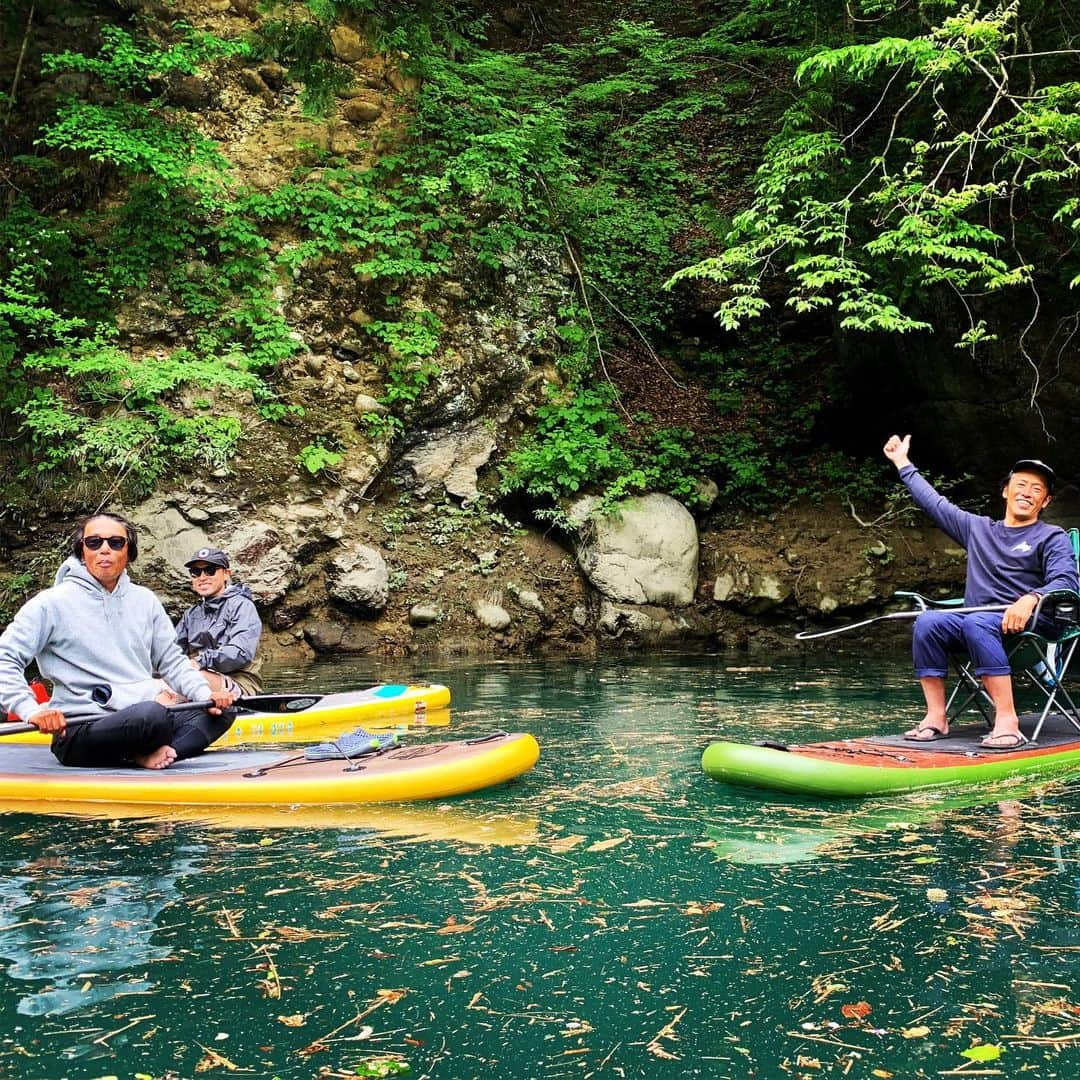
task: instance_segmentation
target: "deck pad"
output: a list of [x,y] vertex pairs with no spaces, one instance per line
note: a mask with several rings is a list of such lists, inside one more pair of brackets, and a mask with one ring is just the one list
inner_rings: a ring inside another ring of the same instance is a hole
[[[904,739],[903,734],[871,736],[863,737],[863,742],[915,751],[968,754],[981,751],[980,742],[990,731],[985,724],[951,727],[947,737],[926,741]],[[1015,753],[1033,752],[1050,747],[1061,746],[1080,740],[1080,730],[1073,726],[1064,714],[1056,713],[1049,715],[1040,733],[1038,743],[1019,747]],[[1030,739],[1037,724],[1039,713],[1030,713],[1019,716],[1021,733]]]

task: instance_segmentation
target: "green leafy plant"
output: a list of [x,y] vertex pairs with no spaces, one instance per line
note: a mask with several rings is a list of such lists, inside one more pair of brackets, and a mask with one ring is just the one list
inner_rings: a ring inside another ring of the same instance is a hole
[[983,315],[987,294],[1013,294],[1039,318],[1044,288],[1064,289],[1080,283],[1076,244],[1080,223],[1079,170],[1072,153],[1080,132],[1080,86],[1066,69],[1061,28],[1049,12],[1013,2],[941,3],[938,22],[918,34],[825,48],[803,60],[795,74],[804,92],[768,146],[756,179],[753,205],[735,217],[718,253],[676,273],[670,283],[705,278],[724,289],[717,313],[723,326],[734,329],[768,311],[767,280],[782,277],[785,306],[803,314],[832,308],[844,330],[895,333],[932,330],[952,317],[933,309],[951,295],[967,323],[956,344],[971,349],[994,338]]
[[313,476],[317,475],[325,471],[331,471],[344,461],[344,454],[328,447],[320,440],[304,446],[297,455],[297,462]]

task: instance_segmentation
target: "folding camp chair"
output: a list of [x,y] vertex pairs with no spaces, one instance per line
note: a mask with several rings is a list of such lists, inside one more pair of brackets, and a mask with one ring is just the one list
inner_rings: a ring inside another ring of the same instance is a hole
[[[1080,644],[1080,593],[1069,590],[1059,590],[1043,595],[1033,613],[1028,629],[1005,638],[1006,650],[1014,675],[1014,691],[1018,682],[1034,687],[1041,693],[1042,707],[1029,742],[1036,742],[1048,716],[1056,712],[1065,717],[1076,730],[1080,732],[1080,709],[1065,685],[1075,651]],[[981,681],[974,673],[966,654],[952,657],[958,678],[946,701],[946,712],[950,722],[971,707],[977,708],[990,728],[994,719],[992,702]],[[898,591],[897,596],[906,598],[922,610],[946,610],[963,606],[963,599],[931,600],[916,593]],[[1072,528],[1068,532],[1074,556],[1080,567],[1080,529]]]

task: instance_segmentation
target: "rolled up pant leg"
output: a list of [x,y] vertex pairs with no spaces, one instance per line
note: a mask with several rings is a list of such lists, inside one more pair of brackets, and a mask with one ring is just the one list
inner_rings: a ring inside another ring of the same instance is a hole
[[153,702],[143,702],[84,723],[69,725],[62,736],[54,736],[51,747],[53,754],[62,765],[78,767],[97,767],[133,764],[136,758],[151,753],[170,742],[173,732],[172,716],[161,706]]
[[962,615],[945,611],[929,611],[917,616],[913,633],[913,655],[915,672],[918,677],[947,677],[950,653],[965,650],[971,658],[975,675],[1007,675],[1011,672],[1002,637],[1000,612],[984,612]]

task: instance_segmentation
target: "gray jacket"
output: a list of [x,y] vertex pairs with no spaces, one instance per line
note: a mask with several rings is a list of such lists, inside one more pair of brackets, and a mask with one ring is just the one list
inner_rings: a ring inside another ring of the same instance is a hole
[[231,584],[217,596],[203,598],[184,613],[176,627],[176,642],[185,653],[196,658],[202,668],[226,674],[245,668],[254,661],[262,630],[262,625],[249,588],[241,584]]
[[191,701],[207,698],[207,685],[176,644],[172,624],[160,601],[150,589],[133,583],[125,571],[110,594],[77,558],[67,559],[58,572],[55,585],[31,598],[16,614],[0,638],[0,705],[26,719],[41,708],[27,684],[25,670],[35,660],[41,675],[53,683],[51,705],[70,717],[96,715],[153,699],[162,687],[158,674]]

